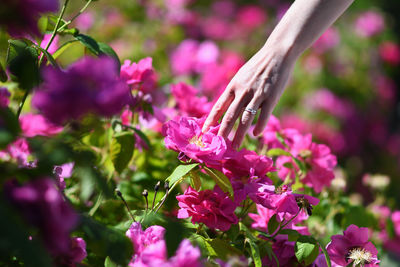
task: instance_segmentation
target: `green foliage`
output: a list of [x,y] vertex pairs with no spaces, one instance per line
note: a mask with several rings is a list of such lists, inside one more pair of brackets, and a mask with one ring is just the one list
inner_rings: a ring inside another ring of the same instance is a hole
[[295,244],[295,255],[298,261],[307,265],[311,264],[316,259],[319,254],[319,246],[316,240],[313,238],[309,236],[300,236],[297,240]]
[[135,136],[131,133],[127,132],[123,132],[115,135],[113,138],[110,149],[110,155],[116,171],[120,173],[125,170],[131,160],[133,156],[133,152],[135,147]]
[[274,214],[270,219],[268,223],[268,233],[272,234],[277,230],[280,225],[280,223],[277,219],[277,214]]
[[0,118],[1,122],[0,131],[0,149],[4,149],[7,145],[13,141],[19,133],[20,132],[20,128],[17,117],[15,115],[9,108],[0,108]]
[[21,40],[9,40],[9,44],[6,61],[7,63],[7,67],[15,80],[17,80],[20,85],[21,89],[29,90],[38,85],[40,80],[39,76],[38,59],[38,53],[36,49],[27,45],[28,44]]
[[172,185],[179,181],[180,179],[190,173],[193,169],[199,165],[198,163],[192,163],[194,164],[180,165],[178,166],[166,180],[167,181]]
[[131,241],[122,233],[105,226],[89,217],[84,216],[81,219],[82,222],[80,228],[85,234],[85,240],[87,240],[88,249],[89,249],[96,253],[98,256],[106,258],[107,256],[114,262],[121,265],[126,266],[128,263],[131,257],[133,249]]
[[207,173],[215,182],[220,188],[232,198],[233,198],[233,189],[231,184],[228,178],[221,172],[217,170],[204,167],[204,169]]

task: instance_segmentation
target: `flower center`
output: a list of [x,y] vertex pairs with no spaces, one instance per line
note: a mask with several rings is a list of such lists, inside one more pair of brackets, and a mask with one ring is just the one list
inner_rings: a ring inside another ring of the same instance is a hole
[[352,249],[348,252],[348,256],[347,259],[353,261],[353,266],[357,266],[360,265],[362,266],[369,263],[374,259],[372,253],[363,248],[359,247],[357,247]]
[[192,137],[189,141],[190,144],[194,144],[200,147],[204,148],[205,146],[205,145],[202,141],[202,140],[201,136],[196,136]]

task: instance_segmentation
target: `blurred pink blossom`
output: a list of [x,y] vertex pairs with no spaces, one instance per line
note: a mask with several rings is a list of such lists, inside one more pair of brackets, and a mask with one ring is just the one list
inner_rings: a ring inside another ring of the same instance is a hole
[[385,62],[392,65],[398,65],[400,62],[400,46],[393,42],[387,41],[380,44],[379,48],[379,52],[382,59]]
[[320,53],[318,54],[324,53],[338,45],[340,41],[340,36],[338,32],[335,27],[330,27],[325,31],[317,41],[313,44],[313,48],[315,52]]
[[90,12],[85,12],[78,17],[75,22],[78,29],[83,31],[87,31],[93,26],[94,22],[94,14],[93,14]]
[[267,12],[259,6],[255,5],[248,5],[240,7],[240,8],[236,16],[237,22],[241,25],[250,30],[251,30],[264,24],[267,18]]
[[121,67],[120,77],[130,86],[132,90],[139,90],[145,93],[151,93],[156,87],[157,80],[155,72],[152,65],[152,57],[146,57],[148,58],[141,59],[138,63],[132,62],[129,60],[125,60],[123,65]]
[[383,31],[385,25],[384,20],[381,14],[375,11],[367,11],[365,12],[360,14],[356,20],[355,23],[355,30],[357,34],[363,37],[371,37],[378,34]]
[[50,122],[43,116],[39,114],[35,114],[27,113],[28,114],[24,114],[19,118],[21,129],[22,131],[24,136],[28,137],[32,137],[40,135],[41,136],[52,136],[60,133],[63,129],[64,128],[53,124]]

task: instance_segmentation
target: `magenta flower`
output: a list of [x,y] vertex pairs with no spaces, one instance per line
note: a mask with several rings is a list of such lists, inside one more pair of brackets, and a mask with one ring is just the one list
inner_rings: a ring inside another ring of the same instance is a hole
[[383,43],[379,46],[379,52],[382,59],[385,62],[392,65],[396,65],[400,64],[400,46],[397,44],[393,42],[388,41]]
[[120,77],[129,85],[132,90],[137,90],[141,91],[146,94],[153,92],[157,85],[157,80],[155,72],[152,65],[152,58],[149,57],[142,59],[137,63],[133,62],[129,60],[125,60],[123,65],[121,67]]
[[5,184],[5,191],[10,201],[21,213],[28,222],[39,229],[40,236],[48,249],[53,255],[65,255],[69,253],[71,244],[70,233],[78,223],[78,217],[74,210],[67,203],[54,183],[52,179],[48,178],[39,178],[31,181],[23,185],[18,185],[15,180],[9,181]]
[[381,32],[384,28],[384,20],[381,14],[377,12],[373,11],[368,11],[361,14],[360,15],[355,22],[355,29],[356,33],[363,37],[371,37]]
[[294,194],[289,186],[285,185],[278,187],[271,185],[264,184],[260,183],[250,183],[248,187],[248,197],[254,201],[254,202],[274,211],[276,213],[282,213],[295,214],[302,208],[308,211],[311,211],[313,206],[317,205],[319,203],[319,199],[306,195]]
[[240,8],[237,14],[237,19],[238,23],[246,28],[246,29],[251,30],[260,26],[265,22],[267,17],[266,16],[267,13],[263,9],[256,5],[248,5]]
[[327,245],[327,251],[330,257],[331,261],[340,266],[347,266],[352,262],[354,266],[357,265],[361,265],[367,267],[379,266],[377,256],[378,251],[372,243],[368,241],[369,237],[369,232],[368,228],[362,227],[358,227],[355,225],[351,225],[345,230],[343,235],[335,235],[331,237],[332,241]]
[[74,63],[65,71],[49,67],[42,72],[44,82],[35,91],[32,101],[33,105],[50,121],[57,124],[62,124],[70,120],[80,119],[85,115],[89,113],[95,113],[104,116],[111,116],[121,111],[124,106],[129,103],[130,99],[129,88],[118,76],[116,65],[113,59],[107,57],[97,58],[85,57]]
[[227,157],[227,156],[224,157],[223,170],[224,174],[231,178],[252,177],[264,177],[268,172],[275,171],[272,159],[267,157],[263,155],[258,155],[256,152],[243,149],[238,152],[234,151],[231,156]]
[[218,229],[222,231],[226,231],[230,228],[232,224],[238,224],[238,219],[234,213],[236,206],[234,202],[217,186],[212,190],[206,190],[198,192],[190,187],[186,190],[184,194],[176,197],[178,200],[180,209],[178,213],[178,218],[185,218],[192,217],[192,223],[203,223],[210,228],[214,229]]
[[39,114],[33,114],[29,113],[23,115],[19,118],[21,129],[23,133],[24,136],[29,137],[33,137],[38,135],[43,136],[51,136],[55,135],[59,133],[63,130],[63,128],[53,124],[46,120],[46,118]]
[[24,37],[28,34],[39,35],[39,30],[37,26],[38,20],[42,14],[50,12],[56,12],[59,7],[59,0],[3,0],[0,3],[0,25],[5,27],[10,35],[14,37]]
[[66,186],[65,181],[66,178],[70,178],[72,176],[73,168],[75,163],[73,162],[69,162],[71,163],[66,163],[60,166],[55,166],[53,171],[55,175],[58,180],[58,186],[61,191],[65,189]]
[[0,158],[7,160],[14,159],[20,166],[27,167],[32,167],[32,165],[28,160],[31,155],[31,151],[29,147],[29,145],[26,139],[24,138],[18,138],[17,140],[12,143],[8,145],[6,149],[2,151],[0,151]]
[[212,103],[208,102],[207,98],[205,96],[201,97],[198,97],[197,94],[198,93],[197,89],[191,86],[181,82],[175,85],[171,85],[171,92],[174,97],[178,107],[179,111],[185,116],[201,118],[209,113],[212,107]]
[[202,266],[200,259],[200,250],[192,246],[189,240],[185,239],[182,241],[176,252],[175,256],[174,256],[168,260],[167,255],[165,240],[164,241],[165,228],[157,225],[151,226],[144,231],[143,231],[140,223],[134,222],[126,233],[126,236],[131,239],[134,249],[134,254],[129,264],[130,267],[155,267],[159,266],[172,267],[198,267]]
[[217,128],[213,128],[209,131],[205,133],[201,132],[202,121],[194,118],[181,117],[178,121],[172,120],[163,125],[163,134],[165,137],[165,144],[167,148],[183,153],[188,157],[200,162],[203,162],[210,165],[219,164],[224,154],[227,149],[227,145],[223,137],[216,135]]

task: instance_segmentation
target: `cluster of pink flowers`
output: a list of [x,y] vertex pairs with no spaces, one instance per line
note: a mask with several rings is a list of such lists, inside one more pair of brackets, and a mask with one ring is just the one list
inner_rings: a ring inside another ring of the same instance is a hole
[[375,11],[367,11],[363,13],[359,15],[359,16],[355,22],[355,30],[357,34],[363,37],[371,37],[378,34],[383,31],[385,25],[384,20],[384,19],[381,14]]
[[[172,120],[166,123],[163,130],[166,147],[179,152],[192,160],[203,163],[207,166],[223,172],[231,181],[234,192],[234,201],[217,187],[213,190],[197,191],[190,187],[182,195],[177,197],[180,208],[178,218],[185,218],[192,217],[192,222],[202,222],[210,228],[225,230],[229,229],[231,224],[237,223],[237,219],[234,214],[235,209],[242,201],[248,197],[256,203],[275,212],[284,216],[289,214],[294,215],[302,208],[311,212],[312,206],[318,204],[319,200],[310,196],[295,194],[288,185],[275,187],[267,176],[267,173],[276,171],[271,158],[244,149],[240,151],[232,150],[230,142],[217,135],[218,126],[211,128],[208,132],[202,133],[201,128],[203,120],[194,118],[181,117],[178,121]],[[329,185],[333,177],[333,168],[336,164],[336,159],[326,146],[313,143],[310,135],[303,136],[293,129],[280,129],[279,121],[273,117],[265,135],[267,145],[286,149],[285,145],[289,147],[289,152],[310,167],[302,182],[311,187],[317,192],[321,191],[323,187]],[[280,156],[277,161],[278,173],[291,172],[281,161],[292,162],[292,158],[288,156]],[[277,132],[285,137],[285,144],[281,143],[277,138]]]
[[208,114],[212,107],[212,103],[208,102],[207,98],[205,96],[199,97],[197,95],[199,91],[195,88],[182,82],[175,85],[171,85],[171,92],[174,97],[178,107],[178,109],[182,114],[184,116],[195,117],[200,118]]
[[[337,163],[336,157],[331,152],[329,147],[322,144],[313,143],[311,134],[302,134],[296,129],[282,128],[279,121],[274,117],[272,117],[269,122],[264,132],[264,143],[267,145],[268,149],[275,148],[283,149],[290,153],[294,157],[303,162],[307,168],[307,172],[301,181],[308,186],[312,188],[318,193],[325,187],[330,185],[334,177],[333,171]],[[299,167],[294,161],[292,157],[283,155],[278,157],[276,161],[278,172],[278,176],[283,180],[288,178],[293,180],[296,176],[296,172],[299,171]],[[287,164],[291,164],[292,168],[288,168]],[[282,142],[278,137],[279,135],[282,139]]]
[[144,231],[140,223],[134,222],[130,227],[126,233],[126,236],[131,239],[134,250],[134,254],[129,264],[130,267],[154,267],[158,266],[173,267],[183,267],[188,266],[195,267],[199,267],[203,266],[200,257],[200,250],[192,246],[189,240],[185,239],[182,241],[174,256],[169,259],[168,260],[165,239],[164,241],[165,228],[157,225],[151,226]]

